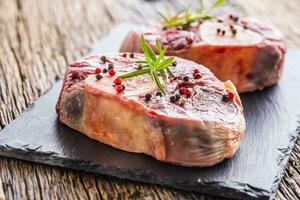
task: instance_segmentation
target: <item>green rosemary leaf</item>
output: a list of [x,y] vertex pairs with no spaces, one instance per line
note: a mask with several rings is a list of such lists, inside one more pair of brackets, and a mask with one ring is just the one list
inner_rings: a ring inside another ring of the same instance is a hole
[[168,80],[167,79],[167,76],[164,70],[162,69],[158,71],[160,72],[160,74],[164,81]]
[[[146,42],[143,35],[141,37],[141,45],[143,52],[145,55],[146,59],[148,62],[150,61],[154,62],[156,61],[156,57],[154,52]],[[149,64],[151,63],[147,63]]]
[[224,0],[216,0],[212,7],[212,9],[220,7],[224,4]]
[[143,69],[127,73],[120,76],[118,77],[123,78],[129,78],[141,75],[148,74],[150,73],[150,69],[148,67],[147,69]]
[[165,96],[165,91],[160,81],[156,71],[152,71],[150,72],[151,74],[152,79],[156,82],[156,84],[158,87],[161,93],[163,93]]
[[139,60],[134,63],[143,64],[147,64],[147,61],[145,60]]
[[174,59],[173,55],[172,57],[170,57],[166,59],[157,65],[157,69],[160,69],[158,70],[163,69],[164,69],[168,67],[173,63]]
[[158,52],[161,52],[163,50],[161,46],[159,41],[157,39],[156,41],[156,45]]
[[175,77],[175,76],[172,71],[171,71],[169,67],[166,68],[166,69],[169,75],[173,78]]

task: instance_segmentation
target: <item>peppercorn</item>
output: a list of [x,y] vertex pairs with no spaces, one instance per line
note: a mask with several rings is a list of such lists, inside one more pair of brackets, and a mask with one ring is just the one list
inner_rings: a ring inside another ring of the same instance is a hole
[[198,79],[202,77],[200,73],[195,73],[194,76],[195,79]]
[[190,81],[189,80],[189,77],[187,76],[186,76],[182,79],[186,82]]
[[193,39],[191,38],[186,38],[186,40],[188,44],[192,44],[193,43]]
[[227,95],[223,95],[222,98],[223,103],[224,102],[228,102],[229,98],[229,96]]
[[143,68],[141,64],[138,64],[138,65],[137,69],[140,70]]
[[237,30],[236,29],[232,29],[232,34],[234,37],[237,33]]
[[185,94],[186,96],[187,97],[191,97],[191,91],[187,89],[186,90]]
[[194,69],[193,73],[196,74],[196,73],[200,73],[201,72],[197,69]]
[[231,92],[229,92],[228,95],[229,99],[232,100],[234,99],[234,94]]
[[106,56],[102,55],[104,56],[101,56],[101,60],[104,64],[107,60]]
[[181,87],[179,90],[179,93],[182,95],[184,95],[186,91],[186,88],[185,87]]
[[217,22],[222,23],[223,21],[224,20],[218,19]]
[[122,92],[125,88],[125,86],[123,85],[116,85],[115,88],[118,93]]
[[108,66],[108,70],[114,69],[114,67],[112,66]]
[[114,81],[115,85],[120,85],[122,83],[122,79],[120,78],[116,78]]
[[176,98],[176,100],[177,102],[180,98],[180,96],[181,95],[177,94],[175,96]]
[[222,30],[221,34],[224,36],[226,32],[225,30]]
[[156,91],[156,96],[160,96],[161,98],[162,94],[159,90],[157,93]]
[[172,66],[175,66],[173,67],[177,66],[177,62],[175,61],[173,61]]
[[176,97],[173,95],[170,96],[170,101],[171,103],[175,103],[176,101]]
[[109,63],[108,65],[109,67],[113,67],[115,65],[113,63]]
[[129,56],[130,58],[134,58],[134,53],[130,53]]
[[221,29],[219,27],[217,30],[217,34],[219,35],[221,31]]
[[151,99],[152,95],[150,93],[146,93],[148,94],[144,94],[146,95],[144,96],[147,102],[148,101]]
[[114,76],[116,73],[116,71],[112,69],[108,70],[108,72],[110,76]]
[[101,69],[100,68],[96,68],[95,71],[96,74],[101,73]]
[[102,71],[102,73],[107,73],[108,69],[107,71],[107,68],[104,68]]
[[97,75],[95,76],[97,80],[100,80],[104,77],[98,73],[99,74],[95,74]]
[[126,58],[127,57],[127,53],[122,53],[122,57]]

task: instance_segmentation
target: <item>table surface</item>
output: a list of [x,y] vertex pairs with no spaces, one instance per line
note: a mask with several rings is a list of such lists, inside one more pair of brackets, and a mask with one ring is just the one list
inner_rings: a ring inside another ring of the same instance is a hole
[[[87,53],[92,43],[106,34],[116,24],[123,21],[132,21],[143,24],[154,24],[159,18],[154,10],[164,10],[166,5],[171,8],[180,9],[179,0],[150,1],[140,0],[89,0],[83,1],[61,0],[46,1],[42,0],[30,0],[26,1],[16,0],[0,0],[0,131],[48,89],[64,72],[67,63],[79,58]],[[70,199],[166,199],[218,199],[209,196],[152,185],[117,179],[111,177],[26,162],[8,158],[0,157],[0,200],[5,196],[8,199],[61,199],[62,197]],[[286,37],[289,49],[300,47],[300,28],[299,24],[300,14],[299,10],[300,0],[275,1],[271,0],[258,1],[246,0],[231,0],[230,4],[241,10],[245,14],[272,23],[282,30]],[[275,199],[300,199],[300,139],[298,138],[277,194]]]

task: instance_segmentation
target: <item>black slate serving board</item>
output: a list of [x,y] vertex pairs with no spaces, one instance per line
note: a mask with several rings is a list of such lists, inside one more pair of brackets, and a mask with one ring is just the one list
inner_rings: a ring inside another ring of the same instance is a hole
[[[122,178],[150,183],[155,183],[185,190],[193,191],[226,197],[241,199],[253,199],[257,198],[266,199],[273,198],[288,160],[292,148],[297,136],[299,124],[300,108],[300,52],[292,51],[287,53],[284,76],[279,84],[261,91],[242,95],[242,101],[244,106],[247,125],[244,141],[234,157],[215,166],[204,168],[191,168],[175,166],[157,161],[145,155],[124,152],[94,141],[59,122],[54,108],[61,87],[62,81],[57,82],[46,94],[41,97],[27,110],[0,133],[0,155],[31,161],[109,175]],[[128,24],[124,24],[115,28],[110,35],[96,43],[92,53],[117,51],[125,33],[134,26]]]

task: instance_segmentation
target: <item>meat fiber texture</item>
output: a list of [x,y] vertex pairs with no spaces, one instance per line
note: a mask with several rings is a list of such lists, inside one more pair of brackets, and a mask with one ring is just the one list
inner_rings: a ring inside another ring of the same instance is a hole
[[[167,95],[157,95],[158,88],[149,75],[145,75],[124,79],[122,83],[125,87],[124,91],[118,93],[114,81],[117,77],[127,72],[137,70],[138,66],[134,61],[145,59],[143,55],[136,53],[132,59],[127,54],[106,56],[106,62],[101,61],[101,56],[93,56],[82,59],[72,64],[68,67],[56,109],[59,116],[60,121],[72,128],[77,130],[91,138],[125,151],[148,154],[161,161],[187,166],[211,166],[233,156],[238,148],[243,136],[245,124],[241,102],[233,84],[229,81],[224,83],[218,80],[209,69],[193,62],[179,58],[175,58],[177,65],[170,68],[177,77],[163,83]],[[185,87],[191,91],[191,96],[180,95],[175,102],[170,100],[170,95],[177,95],[180,87]],[[114,64],[115,76],[103,72],[105,67]],[[202,77],[198,79],[193,78],[193,69],[198,69]],[[96,67],[101,69],[102,80],[96,78],[95,71]],[[223,97],[231,93],[232,99],[224,101]],[[149,101],[145,97],[145,93],[150,93],[152,97]],[[183,76],[190,76],[190,81],[184,81]]]
[[125,39],[119,51],[141,52],[139,44],[139,37],[143,34],[147,42],[155,49],[155,41],[159,40],[163,47],[167,48],[167,54],[180,57],[194,61],[207,67],[222,81],[231,80],[235,85],[240,93],[263,89],[263,88],[277,83],[282,76],[284,59],[286,49],[280,32],[272,26],[260,23],[253,20],[245,19],[235,15],[230,15],[199,22],[192,25],[187,29],[178,28],[156,29],[141,31],[131,31]]

